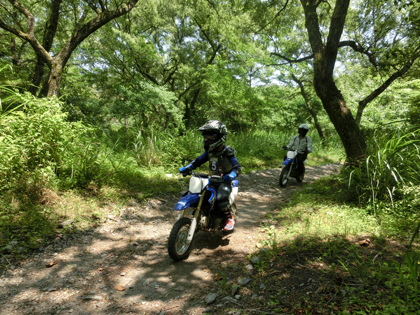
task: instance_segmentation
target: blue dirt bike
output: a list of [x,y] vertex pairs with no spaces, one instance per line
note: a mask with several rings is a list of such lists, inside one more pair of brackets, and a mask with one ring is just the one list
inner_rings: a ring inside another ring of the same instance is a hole
[[[281,187],[286,187],[288,181],[290,177],[296,178],[297,182],[302,182],[304,177],[304,175],[303,175],[299,176],[298,167],[298,161],[296,157],[297,155],[297,150],[288,150],[287,155],[282,164],[283,166],[282,170],[280,174],[279,183]],[[305,159],[304,164],[307,163]],[[305,170],[304,168],[303,173],[304,174]]]
[[[189,190],[183,194],[181,198],[176,204],[174,208],[176,211],[180,211],[178,218],[171,231],[168,242],[168,252],[170,257],[175,261],[183,260],[188,258],[192,247],[192,243],[194,235],[197,230],[217,231],[222,230],[226,223],[226,216],[218,207],[216,202],[217,196],[217,189],[214,187],[223,182],[223,177],[218,175],[210,175],[190,172],[192,173],[189,183]],[[235,199],[238,193],[238,180],[232,180],[232,191],[229,196],[229,206],[234,217],[236,218],[237,207],[236,209]]]

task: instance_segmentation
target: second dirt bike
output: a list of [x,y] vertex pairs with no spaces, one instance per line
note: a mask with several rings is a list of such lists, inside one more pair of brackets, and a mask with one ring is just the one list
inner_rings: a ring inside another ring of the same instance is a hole
[[[284,165],[280,174],[279,183],[281,187],[285,187],[290,177],[297,178],[295,179],[299,182],[303,182],[302,181],[304,177],[305,176],[303,175],[299,176],[298,168],[297,151],[295,150],[288,150],[287,155],[287,156],[283,162],[282,165]],[[307,163],[305,159],[304,164]],[[304,170],[303,169],[303,174],[304,174]]]
[[[180,212],[179,216],[170,233],[168,244],[168,252],[170,257],[176,261],[187,259],[192,248],[192,243],[195,232],[199,229],[214,231],[222,230],[226,223],[227,217],[218,207],[216,202],[217,196],[217,185],[223,183],[223,177],[218,175],[212,175],[193,173],[189,183],[189,189],[176,204],[174,209]],[[229,205],[232,214],[236,219],[236,208],[235,199],[238,193],[238,180],[232,180],[232,191],[229,196]]]

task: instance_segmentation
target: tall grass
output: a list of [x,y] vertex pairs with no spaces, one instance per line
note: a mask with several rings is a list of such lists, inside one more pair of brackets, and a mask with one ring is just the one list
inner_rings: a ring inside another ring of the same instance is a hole
[[420,169],[419,140],[419,129],[400,128],[396,130],[374,133],[367,139],[368,149],[366,157],[360,167],[343,170],[343,177],[348,183],[348,188],[347,196],[350,200],[354,199],[364,206],[367,212],[374,214],[383,227],[395,233],[399,231],[415,231],[420,219],[419,213]]
[[[192,130],[184,131],[181,135],[179,130],[156,131],[151,128],[147,129],[122,127],[114,132],[107,133],[85,122],[70,122],[62,104],[57,98],[38,99],[27,93],[22,93],[0,85],[1,108],[0,114],[0,249],[12,238],[21,239],[23,244],[35,244],[46,236],[54,233],[55,221],[64,217],[86,217],[88,213],[96,213],[94,208],[113,198],[112,204],[117,199],[123,200],[133,198],[140,201],[150,196],[172,192],[179,192],[181,183],[176,176],[167,176],[167,174],[178,174],[179,167],[187,164],[203,152],[203,140],[199,132]],[[229,133],[226,144],[234,148],[239,162],[243,165],[245,173],[257,168],[277,167],[283,158],[284,152],[281,147],[289,142],[294,133],[256,131],[251,133]],[[322,149],[316,134],[311,134],[314,141],[314,156],[321,156]],[[61,204],[61,195],[74,201],[79,204],[74,207]]]
[[409,186],[418,186],[420,182],[419,147],[418,130],[412,131],[403,130],[399,129],[388,133],[379,135],[373,133],[368,139],[368,154],[360,167],[352,170],[348,173],[349,187],[357,196],[361,202],[369,202],[374,210],[379,201],[388,201],[393,205],[396,198],[403,188]]
[[62,112],[60,102],[55,98],[44,99],[40,100],[27,93],[22,94],[17,91],[1,86],[0,91],[3,105],[0,114],[0,233],[0,246],[10,238],[23,239],[24,243],[30,245],[35,239],[41,239],[47,234],[51,234],[55,219],[42,205],[46,203],[45,196],[48,190],[57,188],[59,183],[70,181],[76,186],[81,185],[95,178],[98,174],[99,166],[98,151],[95,147],[95,139],[93,130],[81,123],[70,123],[66,121],[66,114]]
[[93,167],[96,160],[97,152],[93,145],[94,133],[92,129],[80,123],[67,123],[66,114],[62,112],[60,103],[56,98],[52,98],[40,100],[27,93],[25,94],[3,88],[2,93],[8,93],[7,100],[11,109],[2,110],[0,114],[0,128],[2,132],[0,139],[0,190],[17,190],[21,189],[29,190],[37,186],[42,187],[55,178],[64,177],[67,172],[76,181],[91,175],[96,171]]
[[[203,152],[203,144],[201,135],[199,132],[191,130],[185,132],[181,135],[175,135],[170,131],[158,133],[151,131],[146,133],[132,128],[130,131],[132,139],[126,147],[128,150],[134,152],[138,165],[142,167],[163,167],[170,171],[175,171],[181,166],[190,162]],[[281,146],[287,145],[296,133],[292,131],[290,132],[277,132],[258,130],[257,131],[236,133],[231,131],[227,137],[226,145],[230,146],[236,150],[236,156],[246,172],[257,169],[277,167],[282,160],[285,153]],[[313,152],[308,159],[309,165],[336,162],[344,158],[342,146],[338,137],[332,137],[328,142],[328,146],[322,146],[318,134],[314,131],[308,134],[313,140]]]

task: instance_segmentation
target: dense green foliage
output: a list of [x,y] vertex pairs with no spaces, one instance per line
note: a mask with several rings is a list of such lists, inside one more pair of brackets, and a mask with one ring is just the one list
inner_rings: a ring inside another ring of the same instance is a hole
[[[3,100],[10,105],[1,112],[0,128],[2,129],[2,135],[0,141],[1,166],[0,171],[0,191],[25,189],[25,187],[42,187],[48,184],[53,177],[70,177],[75,180],[75,184],[93,179],[93,175],[96,171],[93,164],[89,165],[84,164],[93,153],[94,133],[92,128],[85,126],[80,122],[68,123],[66,117],[61,108],[61,103],[55,98],[40,100],[29,94],[21,94],[15,91],[3,89],[2,93],[10,95]],[[93,140],[86,143],[89,138]]]
[[367,207],[374,212],[379,205],[394,209],[400,206],[413,214],[417,215],[418,210],[414,209],[413,198],[412,192],[416,191],[420,185],[419,176],[419,147],[418,130],[410,128],[395,129],[381,129],[374,132],[369,136],[369,151],[367,156],[360,167],[356,168],[349,168],[343,173],[349,182],[349,196],[353,195],[358,197],[361,203],[367,203]]
[[[97,17],[100,10],[108,11],[125,4],[129,1],[21,1],[33,16],[34,30],[39,46],[14,29],[30,33],[30,20],[11,0],[0,7],[0,163],[0,249],[4,249],[12,238],[34,249],[56,230],[56,220],[74,218],[79,228],[96,224],[104,204],[123,204],[133,199],[140,202],[149,197],[179,192],[185,183],[177,174],[179,168],[192,160],[203,151],[202,139],[195,129],[210,118],[225,122],[229,131],[227,144],[233,147],[245,172],[279,166],[284,153],[281,149],[296,132],[299,124],[308,122],[315,149],[308,160],[310,165],[345,161],[348,147],[365,145],[360,156],[345,165],[340,175],[320,183],[306,196],[297,198],[297,208],[306,206],[308,197],[312,206],[331,197],[334,211],[346,210],[345,218],[359,224],[351,226],[355,235],[362,230],[378,238],[402,236],[416,243],[420,229],[420,155],[419,148],[420,104],[418,59],[420,55],[419,3],[411,1],[351,1],[348,9],[343,9],[343,1],[216,1],[173,1],[163,0],[139,1],[130,13],[103,25],[77,44],[62,62],[65,67],[50,77],[54,69],[50,57],[58,61],[67,41],[80,31],[85,22]],[[375,298],[391,315],[418,307],[417,286],[419,255],[415,248],[407,253],[400,267],[392,260],[379,265],[366,259],[346,242],[338,240],[321,246],[328,254],[327,260],[370,285],[376,282],[387,288]],[[330,70],[324,82],[315,81],[314,49],[321,47],[337,48],[336,55],[326,69]],[[339,107],[333,110],[327,99],[318,96],[328,82],[340,94]],[[47,94],[49,79],[58,77],[61,97],[35,98]],[[309,26],[303,11],[309,3],[315,5],[318,25]],[[334,13],[346,21],[340,34],[334,33],[338,27],[330,29]],[[348,115],[352,126],[338,123],[333,114]],[[367,303],[363,289],[350,303]],[[354,255],[336,256],[340,250],[353,251]],[[321,146],[320,131],[325,135],[325,146]],[[356,137],[346,139],[340,129]],[[348,222],[336,220],[340,226],[348,227]],[[330,237],[333,233],[325,228],[322,233]],[[313,45],[314,36],[322,45]],[[54,20],[54,12],[59,12],[59,20]],[[375,271],[371,277],[363,269]],[[384,271],[390,279],[380,276]]]
[[[0,139],[0,209],[2,234],[8,235],[14,230],[12,237],[26,239],[28,245],[39,241],[54,230],[54,221],[61,216],[77,216],[79,214],[59,213],[49,206],[51,193],[82,190],[94,192],[106,187],[114,188],[116,198],[134,198],[140,201],[152,195],[179,191],[178,180],[174,177],[166,177],[165,174],[176,174],[179,167],[188,163],[202,153],[203,145],[199,132],[187,130],[180,135],[178,129],[167,130],[148,128],[137,129],[116,123],[100,128],[93,125],[91,120],[73,121],[75,116],[67,113],[68,105],[55,98],[38,99],[31,95],[3,86],[1,90],[2,111],[0,113],[0,128],[2,132]],[[228,144],[237,149],[237,155],[244,167],[244,172],[249,172],[256,168],[277,167],[282,159],[280,147],[286,143],[294,132],[283,134],[254,131],[229,133]],[[322,159],[322,154],[316,153],[315,155]],[[313,134],[315,144],[317,135]],[[337,148],[331,145],[331,150]]]

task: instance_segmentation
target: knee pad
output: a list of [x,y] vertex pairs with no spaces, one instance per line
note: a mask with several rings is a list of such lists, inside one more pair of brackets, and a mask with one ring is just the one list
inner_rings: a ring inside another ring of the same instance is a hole
[[229,196],[232,190],[231,185],[226,183],[222,183],[219,187],[217,191],[217,197],[216,201],[219,208],[220,209],[224,209],[228,207],[229,205]]
[[217,199],[218,203],[220,201],[228,200],[230,194],[232,190],[231,185],[226,183],[222,183],[219,187],[217,191]]

